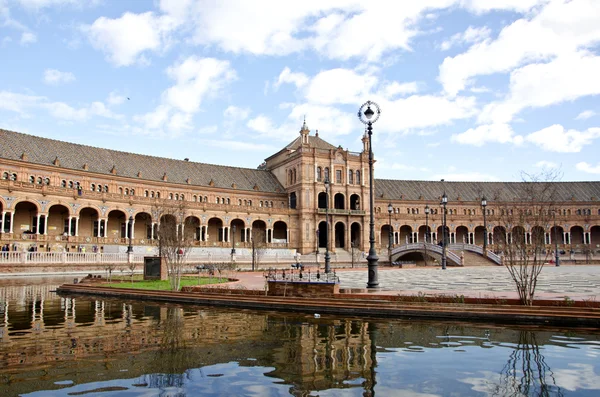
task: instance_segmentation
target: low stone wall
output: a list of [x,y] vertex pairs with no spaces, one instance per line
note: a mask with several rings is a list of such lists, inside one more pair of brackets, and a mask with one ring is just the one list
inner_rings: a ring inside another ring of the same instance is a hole
[[268,296],[281,296],[294,297],[317,298],[330,298],[338,294],[340,288],[338,283],[316,282],[286,281],[275,280],[277,281],[268,281]]

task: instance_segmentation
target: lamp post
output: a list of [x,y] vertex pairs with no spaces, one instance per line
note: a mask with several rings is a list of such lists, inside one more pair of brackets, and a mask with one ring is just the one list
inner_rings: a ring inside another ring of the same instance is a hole
[[447,259],[446,256],[446,248],[447,244],[446,237],[446,207],[448,200],[448,198],[445,192],[444,192],[442,196],[440,205],[442,206],[443,210],[443,217],[442,244],[442,270],[446,270]]
[[487,259],[487,245],[488,235],[486,219],[486,213],[487,201],[484,195],[483,197],[482,195],[481,204],[483,211],[484,230],[483,249],[483,257]]
[[429,237],[428,217],[428,216],[430,213],[430,208],[427,204],[425,207],[426,223],[425,239],[425,243],[428,243],[429,241],[428,237]]
[[556,267],[560,266],[560,259],[558,249],[557,227],[556,224],[556,212],[554,209],[553,213],[554,223],[554,232],[555,252],[555,265]]
[[231,254],[232,256],[236,254],[235,245],[235,241],[236,225],[233,225],[232,228],[232,245]]
[[133,221],[134,221],[133,216],[130,216],[128,224],[128,228],[129,244],[127,250],[128,253],[132,253],[133,252],[132,239]]
[[324,182],[326,191],[326,242],[325,265],[325,273],[330,273],[330,264],[329,243],[330,238],[329,233],[329,217],[328,213],[329,205],[329,193],[330,183],[327,177]]
[[[369,225],[370,229],[369,240],[370,246],[367,258],[368,266],[368,279],[367,288],[376,288],[379,286],[378,279],[378,259],[375,248],[374,217],[374,203],[373,180],[373,162],[372,139],[372,124],[376,122],[380,115],[381,111],[379,107],[375,102],[368,101],[359,108],[358,117],[361,122],[367,126],[369,153],[369,185],[370,207],[370,221]],[[371,107],[372,105],[375,110],[374,111]]]
[[388,248],[389,256],[389,260],[390,266],[392,263],[392,252],[391,252],[393,245],[393,230],[391,222],[391,215],[393,211],[393,207],[391,203],[388,204],[389,222],[389,243]]

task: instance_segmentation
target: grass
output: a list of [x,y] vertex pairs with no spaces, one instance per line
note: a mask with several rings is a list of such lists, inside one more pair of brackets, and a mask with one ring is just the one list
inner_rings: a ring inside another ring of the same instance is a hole
[[[169,280],[141,280],[141,277],[134,277],[134,282],[132,283],[130,277],[113,277],[112,282],[104,285],[108,287],[123,288],[129,288],[151,290],[158,291],[171,289],[170,282]],[[188,286],[215,284],[228,282],[227,278],[222,278],[214,277],[210,278],[204,277],[199,278],[197,277],[181,277],[181,287]]]

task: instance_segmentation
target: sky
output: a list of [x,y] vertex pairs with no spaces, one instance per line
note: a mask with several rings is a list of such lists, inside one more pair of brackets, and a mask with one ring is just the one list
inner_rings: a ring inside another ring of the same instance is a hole
[[153,0],[0,0],[0,128],[64,141],[129,152],[214,164],[253,168],[296,138],[305,119],[309,129],[331,144],[360,153],[365,127],[357,117],[358,108],[368,100],[378,103],[382,114],[373,126],[372,143],[375,160],[375,179],[478,181],[521,181],[524,173],[535,175],[554,170],[562,181],[600,180],[600,0],[439,0],[397,1],[307,0],[296,2],[272,0]]

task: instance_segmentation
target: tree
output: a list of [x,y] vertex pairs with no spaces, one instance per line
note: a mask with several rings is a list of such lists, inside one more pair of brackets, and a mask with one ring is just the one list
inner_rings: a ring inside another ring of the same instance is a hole
[[193,245],[195,233],[194,224],[188,214],[188,208],[185,201],[177,201],[173,203],[163,200],[154,204],[153,213],[155,218],[160,220],[156,232],[156,242],[158,245],[160,259],[165,261],[168,272],[171,290],[175,291],[179,290],[184,266]]
[[557,191],[555,182],[558,176],[554,170],[537,175],[522,174],[523,182],[517,185],[514,190],[508,189],[496,193],[492,203],[493,212],[490,227],[498,233],[494,243],[503,256],[503,263],[515,284],[521,303],[525,305],[532,305],[539,276],[546,261],[550,258],[551,251],[546,245],[546,231],[550,229],[555,218]]
[[266,236],[266,230],[262,229],[254,229],[251,241],[252,253],[252,271],[257,270],[265,254],[267,249]]

